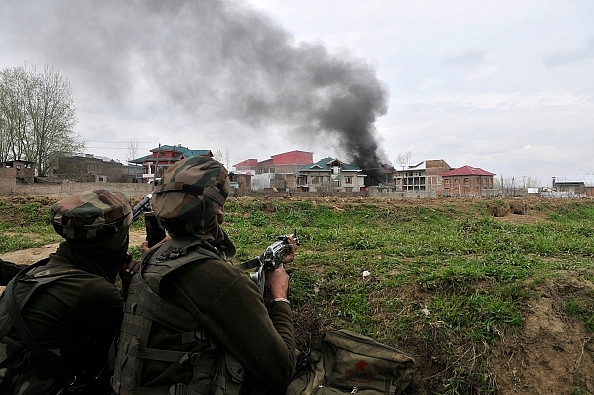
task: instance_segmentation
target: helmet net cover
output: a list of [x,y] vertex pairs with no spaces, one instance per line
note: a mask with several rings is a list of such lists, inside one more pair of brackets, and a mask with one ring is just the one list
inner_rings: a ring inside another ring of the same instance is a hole
[[96,189],[68,196],[55,203],[50,210],[50,221],[57,233],[66,239],[77,240],[93,239],[118,233],[121,229],[129,227],[132,222],[132,209],[129,198],[120,192],[103,189]]
[[227,171],[221,163],[209,157],[203,156],[198,156],[181,160],[165,172],[163,178],[155,188],[151,202],[152,208],[156,216],[170,233],[177,234],[183,234],[208,233],[216,224],[217,210],[224,205],[230,190],[230,184]]

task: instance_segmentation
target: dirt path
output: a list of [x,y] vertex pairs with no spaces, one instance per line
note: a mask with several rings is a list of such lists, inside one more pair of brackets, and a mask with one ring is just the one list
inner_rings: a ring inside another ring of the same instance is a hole
[[[21,264],[32,264],[48,256],[56,250],[59,244],[60,243],[54,243],[39,247],[9,252],[0,255],[0,258],[6,261]],[[140,245],[145,240],[146,234],[141,231],[132,231],[130,234],[130,246]]]

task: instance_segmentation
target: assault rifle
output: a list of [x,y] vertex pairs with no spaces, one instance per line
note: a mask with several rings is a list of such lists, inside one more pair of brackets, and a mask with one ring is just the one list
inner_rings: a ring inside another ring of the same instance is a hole
[[[238,266],[242,269],[247,270],[257,268],[257,269],[249,274],[251,279],[259,288],[261,295],[264,295],[265,273],[267,271],[273,271],[281,264],[286,256],[291,250],[292,246],[287,236],[278,236],[277,239],[273,244],[269,245],[261,255],[251,260],[245,262]],[[292,236],[292,237],[296,244],[300,243],[297,234],[296,228]]]
[[150,204],[152,197],[152,193],[149,193],[138,203],[133,207],[133,222],[137,220],[144,213],[145,225],[147,235],[146,239],[148,243],[148,247],[151,247],[163,240],[166,235],[165,230],[156,217],[150,206]]

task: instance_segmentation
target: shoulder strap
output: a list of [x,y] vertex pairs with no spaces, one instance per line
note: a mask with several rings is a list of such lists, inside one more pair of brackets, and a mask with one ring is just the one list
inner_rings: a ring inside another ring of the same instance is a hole
[[[24,343],[30,351],[44,373],[48,373],[57,378],[61,368],[59,356],[53,352],[42,348],[35,339],[20,312],[26,302],[37,288],[40,286],[67,276],[77,271],[71,269],[43,270],[38,269],[45,265],[49,262],[49,257],[34,264],[18,273],[16,277],[8,283],[5,292],[5,298],[7,311],[10,317],[12,324]],[[31,285],[18,306],[14,296],[14,284],[18,281],[24,281],[28,280],[32,280]],[[9,326],[6,330],[10,330]]]

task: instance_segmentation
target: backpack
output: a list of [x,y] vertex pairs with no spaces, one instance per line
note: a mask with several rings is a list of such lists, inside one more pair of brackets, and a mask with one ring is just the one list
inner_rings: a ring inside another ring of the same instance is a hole
[[[244,373],[243,366],[230,354],[217,344],[201,325],[204,319],[198,311],[194,312],[198,316],[174,306],[159,296],[159,289],[162,279],[169,274],[189,264],[199,264],[209,259],[221,259],[218,255],[200,246],[203,241],[197,241],[188,245],[187,241],[172,239],[153,251],[143,259],[141,271],[134,276],[128,292],[120,336],[118,343],[112,385],[116,394],[126,395],[153,394],[194,394],[239,395]],[[171,377],[171,383],[159,387],[149,386],[142,382],[143,365],[148,361],[155,361],[168,364],[191,364],[193,373],[188,383],[176,382],[180,377]],[[168,340],[176,343],[170,345],[178,349],[184,345],[197,345],[197,349],[192,353],[165,348],[148,348],[149,340],[157,339],[151,330],[155,323],[172,330],[166,335]]]
[[306,371],[299,375],[289,384],[286,395],[323,395],[346,394],[371,395],[393,395],[402,394],[411,382],[415,371],[415,364],[413,359],[399,350],[378,342],[369,337],[345,330],[327,331],[314,345],[308,359]]
[[[74,276],[80,271],[63,268],[55,268],[49,269],[45,267],[50,258],[46,258],[20,271],[8,284],[2,297],[0,305],[0,394],[42,394],[53,393],[59,390],[63,394],[84,393],[91,393],[91,379],[84,381],[79,377],[73,380],[65,375],[59,349],[46,349],[41,347],[32,335],[20,313],[29,299],[37,289],[65,277]],[[18,341],[8,336],[13,326],[22,340]]]
[[[49,284],[65,277],[75,277],[80,274],[81,270],[66,268],[49,268],[45,266],[49,261],[49,257],[23,269],[10,281],[0,299],[0,359],[0,394],[47,394],[51,393],[70,394],[105,394],[105,370],[97,371],[86,370],[68,373],[62,361],[62,357],[71,351],[67,349],[49,349],[41,347],[35,339],[21,315],[21,311],[34,293]],[[71,347],[78,348],[84,349],[94,343],[92,338],[84,338]],[[22,340],[18,341],[8,336],[13,326]]]

